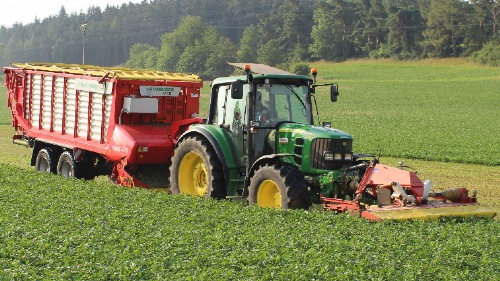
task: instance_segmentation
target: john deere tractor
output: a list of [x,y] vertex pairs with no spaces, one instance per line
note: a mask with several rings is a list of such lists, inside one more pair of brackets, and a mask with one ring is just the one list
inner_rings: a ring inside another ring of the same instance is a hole
[[319,196],[337,197],[354,194],[355,184],[359,179],[359,171],[341,169],[352,165],[355,160],[352,151],[352,135],[329,127],[327,123],[320,127],[314,125],[314,116],[318,116],[315,95],[316,88],[320,86],[328,86],[332,102],[337,100],[338,92],[336,84],[315,84],[316,71],[312,70],[313,77],[297,75],[264,65],[255,64],[246,66],[234,63],[235,67],[245,68],[246,76],[216,78],[211,85],[211,97],[208,118],[204,124],[194,125],[179,138],[170,169],[171,192],[182,193],[217,198],[240,196],[247,198],[249,202],[265,207],[290,208],[309,208],[312,202],[319,201]]
[[432,180],[421,181],[413,171],[407,171],[403,162],[397,168],[384,165],[370,155],[352,154],[352,135],[333,128],[326,122],[319,126],[313,124],[320,123],[316,99],[316,88],[328,86],[331,102],[337,101],[338,88],[336,84],[316,84],[316,70],[312,69],[312,77],[297,75],[264,65],[248,65],[233,63],[236,67],[245,69],[245,76],[219,78],[213,81],[208,118],[204,124],[192,125],[178,140],[170,169],[171,192],[183,193],[214,198],[223,198],[239,196],[247,199],[249,203],[265,207],[302,209],[308,209],[312,203],[322,203],[324,209],[358,216],[373,220],[433,220],[443,217],[469,217],[473,216],[494,217],[497,213],[477,204],[475,191],[471,196],[466,188],[452,188],[439,192],[431,192]]

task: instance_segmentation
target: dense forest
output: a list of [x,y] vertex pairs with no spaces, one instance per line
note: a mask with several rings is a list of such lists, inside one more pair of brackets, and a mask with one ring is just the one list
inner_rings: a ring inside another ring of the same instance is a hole
[[491,64],[500,63],[500,33],[499,21],[500,2],[495,0],[244,0],[145,0],[139,4],[130,3],[119,6],[108,6],[103,10],[98,7],[90,7],[86,12],[68,14],[63,5],[57,14],[45,19],[35,19],[34,23],[24,25],[17,23],[10,27],[0,26],[0,65],[4,66],[12,62],[42,61],[47,62],[81,63],[107,66],[117,65],[196,73],[206,77],[213,77],[227,72],[226,61],[258,62],[286,68],[295,67],[312,60],[340,61],[352,58],[384,58],[409,59],[471,56],[482,62]]

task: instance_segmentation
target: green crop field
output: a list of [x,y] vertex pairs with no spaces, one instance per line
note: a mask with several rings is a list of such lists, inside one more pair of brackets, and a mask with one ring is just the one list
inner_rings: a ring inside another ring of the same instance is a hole
[[477,220],[434,222],[377,223],[322,211],[288,211],[258,208],[241,203],[194,198],[144,190],[120,188],[109,184],[74,180],[0,164],[0,245],[0,280],[281,280],[494,280],[498,277],[500,265],[499,243],[500,223],[489,220]]
[[[449,220],[434,222],[374,223],[360,219],[314,210],[306,212],[263,209],[241,203],[200,199],[140,189],[127,189],[111,185],[105,180],[90,181],[66,180],[58,176],[38,173],[30,166],[30,150],[12,143],[12,134],[4,87],[0,87],[0,274],[0,280],[263,280],[497,280],[500,273],[500,221],[474,219],[462,221]],[[316,63],[320,81],[339,83],[341,94],[338,103],[330,103],[325,93],[319,93],[318,101],[323,121],[333,121],[333,126],[353,134],[356,152],[367,152],[381,155],[381,162],[395,166],[400,159],[417,170],[421,179],[432,179],[437,189],[460,186],[478,190],[478,201],[500,213],[500,194],[499,103],[500,69],[479,66],[460,60],[411,62],[375,61],[359,61],[340,63]],[[208,85],[203,89],[202,110],[207,108]]]
[[324,121],[332,121],[334,127],[352,133],[355,139],[354,145],[357,152],[365,152],[394,157],[451,162],[472,163],[490,165],[500,165],[500,68],[485,67],[458,60],[415,62],[371,61],[356,61],[337,64],[327,63],[316,63],[312,65],[318,68],[320,81],[337,82],[341,92],[338,103],[333,104],[322,98],[319,104]]

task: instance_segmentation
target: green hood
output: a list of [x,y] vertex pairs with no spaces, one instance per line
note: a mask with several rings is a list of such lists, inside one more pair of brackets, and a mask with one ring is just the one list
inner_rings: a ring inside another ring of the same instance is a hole
[[[274,138],[277,153],[293,154],[288,157],[288,161],[297,165],[302,172],[306,174],[318,174],[340,169],[340,168],[351,164],[352,160],[352,146],[353,139],[351,135],[340,130],[336,129],[293,123],[284,123],[279,128]],[[325,160],[325,152],[342,155],[342,160]],[[351,157],[345,157],[350,155]]]
[[312,125],[293,123],[286,123],[281,125],[278,131],[278,135],[289,136],[293,138],[298,138],[300,137],[305,139],[324,138],[349,139],[352,139],[352,135],[337,129],[331,128],[320,127]]

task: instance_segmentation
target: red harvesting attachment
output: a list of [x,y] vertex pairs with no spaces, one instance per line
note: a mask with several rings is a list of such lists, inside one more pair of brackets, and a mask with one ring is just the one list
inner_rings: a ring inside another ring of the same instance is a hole
[[475,216],[488,217],[494,217],[496,213],[476,204],[476,191],[470,196],[467,188],[453,188],[440,192],[431,192],[432,184],[430,180],[422,182],[414,172],[388,166],[374,161],[370,162],[364,175],[358,186],[354,200],[347,200],[321,197],[324,210],[332,210],[338,213],[347,213],[360,216],[374,221],[387,220],[435,220],[441,217],[471,217]]

